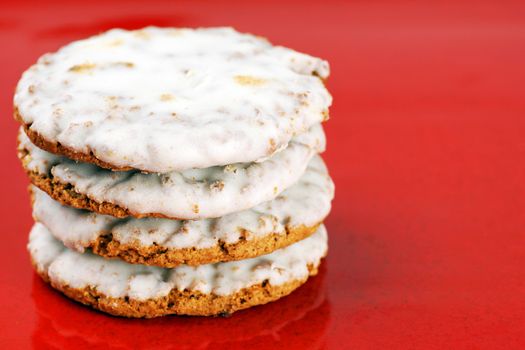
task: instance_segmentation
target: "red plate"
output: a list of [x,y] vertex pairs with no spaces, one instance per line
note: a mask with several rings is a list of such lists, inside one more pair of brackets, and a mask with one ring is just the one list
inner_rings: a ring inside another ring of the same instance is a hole
[[[525,68],[525,3],[521,1],[453,1],[427,2],[261,1],[250,5],[244,2],[158,1],[43,1],[36,3],[4,0],[0,6],[0,107],[2,118],[0,155],[2,162],[1,184],[2,242],[0,246],[0,349],[52,348],[61,349],[75,348],[234,349],[363,349],[417,349],[517,349],[525,347]],[[129,320],[106,316],[63,298],[33,275],[25,246],[31,219],[26,180],[15,156],[16,123],[11,119],[12,92],[21,73],[42,54],[66,43],[113,27],[136,28],[152,24],[164,26],[204,26],[227,25],[268,37],[274,42],[329,59],[333,73],[328,84],[336,100],[326,127],[330,150],[324,155],[338,188],[333,211],[327,222],[332,249],[320,275],[283,300],[222,318],[170,317],[152,320]]]

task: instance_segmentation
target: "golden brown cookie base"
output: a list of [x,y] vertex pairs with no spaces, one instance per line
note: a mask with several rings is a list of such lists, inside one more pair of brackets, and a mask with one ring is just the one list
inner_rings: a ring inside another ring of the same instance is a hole
[[81,162],[92,163],[100,167],[117,171],[122,171],[135,170],[131,167],[119,167],[101,160],[96,157],[92,151],[85,153],[78,152],[60,144],[60,143],[47,140],[36,132],[30,129],[31,124],[26,124],[23,120],[17,109],[15,107],[14,116],[15,120],[21,123],[26,134],[33,144],[42,149],[51,153],[62,155],[73,160]]
[[[234,312],[251,307],[268,303],[279,299],[289,294],[300,286],[305,283],[308,278],[295,280],[274,287],[266,281],[260,284],[242,289],[232,295],[222,296],[211,294],[206,294],[196,291],[179,291],[175,289],[164,297],[142,301],[133,300],[126,297],[120,298],[108,297],[91,287],[79,288],[73,288],[67,285],[56,283],[50,280],[46,272],[38,270],[33,264],[38,273],[44,281],[50,283],[52,287],[60,291],[70,298],[74,300],[109,314],[117,316],[141,318],[150,318],[173,314],[180,315],[205,316],[228,315]],[[316,275],[318,271],[318,266],[308,266],[310,276]]]
[[238,242],[229,244],[221,241],[216,246],[209,248],[170,248],[159,246],[142,246],[138,243],[134,244],[124,244],[114,239],[111,234],[100,236],[88,246],[94,254],[110,258],[117,258],[133,264],[152,265],[171,268],[184,264],[194,266],[204,264],[246,259],[268,254],[297,242],[313,234],[320,224],[310,227],[303,226],[287,228],[285,233],[273,233],[263,237],[248,240],[243,237]]
[[[47,193],[50,197],[64,205],[70,206],[79,209],[83,209],[98,213],[100,214],[109,215],[119,218],[124,218],[131,216],[138,218],[150,217],[163,218],[168,218],[164,214],[154,213],[140,214],[134,213],[127,209],[115,204],[107,202],[100,203],[93,200],[86,196],[75,191],[72,185],[62,183],[45,175],[39,174],[35,172],[25,169],[28,176],[32,184],[36,186],[43,191]],[[169,218],[171,219],[180,219],[178,218]]]
[[[34,144],[39,148],[51,153],[62,155],[70,159],[81,162],[92,163],[102,168],[118,171],[138,170],[147,173],[152,171],[145,169],[138,169],[128,166],[120,167],[106,162],[97,158],[91,149],[86,153],[79,152],[60,144],[60,143],[47,140],[35,131],[30,129],[31,124],[28,124],[24,122],[16,107],[15,106],[14,117],[23,127],[26,134],[33,144]],[[329,116],[328,110],[323,113],[323,122],[328,120]]]
[[[169,248],[157,245],[143,246],[138,242],[122,243],[114,238],[111,233],[103,234],[85,247],[92,249],[93,253],[107,258],[118,258],[134,264],[152,265],[171,268],[182,264],[195,265],[246,259],[270,253],[278,249],[283,248],[310,236],[316,231],[321,223],[311,226],[302,225],[294,227],[285,226],[285,232],[277,232],[258,238],[249,239],[253,234],[248,231],[243,232],[238,242],[230,243],[219,241],[218,245],[210,248]],[[38,187],[63,204],[72,206],[69,201],[62,201],[63,196],[55,198],[56,187],[48,186],[48,182],[34,181],[30,171],[31,181]],[[59,194],[68,193],[63,189]],[[43,176],[35,175],[37,180]],[[75,196],[81,196],[74,191]]]
[[25,171],[32,184],[36,186],[46,193],[51,197],[62,204],[79,209],[84,209],[101,214],[115,216],[113,217],[124,218],[130,216],[137,218],[151,217],[160,218],[165,218],[179,220],[184,218],[169,217],[160,213],[136,213],[113,203],[105,202],[99,203],[83,194],[76,192],[71,184],[62,183],[47,175],[41,174],[27,169],[27,165],[30,161],[30,156],[28,151],[18,145],[18,156],[21,161]]

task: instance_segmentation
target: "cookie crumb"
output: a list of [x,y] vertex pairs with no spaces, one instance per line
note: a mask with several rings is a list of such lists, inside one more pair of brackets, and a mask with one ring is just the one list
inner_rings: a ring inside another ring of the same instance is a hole
[[215,191],[218,192],[223,190],[224,186],[224,182],[220,180],[217,180],[210,185],[210,189]]
[[234,79],[238,84],[243,85],[259,86],[264,84],[268,81],[265,79],[259,78],[251,76],[243,75],[238,75],[234,77]]
[[229,164],[224,167],[224,172],[236,173],[237,169],[234,164]]
[[117,62],[116,61],[115,66],[120,66],[128,68],[133,68],[135,66],[134,63],[130,62]]
[[92,70],[96,67],[96,65],[91,63],[85,63],[83,64],[75,65],[71,67],[70,67],[68,71],[78,73],[83,73],[88,72]]
[[200,213],[199,212],[199,208],[198,204],[194,204],[192,207],[193,212],[196,214]]
[[171,94],[167,93],[166,94],[162,94],[160,97],[160,100],[164,102],[174,100],[175,97]]
[[270,137],[269,142],[268,155],[272,155],[277,149],[277,145],[274,139]]

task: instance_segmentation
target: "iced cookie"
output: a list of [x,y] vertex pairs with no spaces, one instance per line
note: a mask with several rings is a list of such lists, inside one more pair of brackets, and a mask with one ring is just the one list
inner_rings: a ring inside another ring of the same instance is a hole
[[310,275],[316,274],[321,260],[327,253],[327,234],[323,225],[311,236],[301,241],[267,255],[239,261],[203,265],[192,267],[185,265],[170,269],[131,264],[118,260],[105,259],[87,252],[79,253],[66,248],[48,232],[44,225],[36,223],[30,234],[28,247],[34,267],[42,278],[71,298],[105,312],[116,315],[131,317],[155,317],[169,314],[206,315],[228,314],[246,308],[276,300],[290,293],[306,281]]
[[181,172],[172,172],[164,174],[144,173],[137,171],[114,171],[102,168],[90,163],[78,163],[70,159],[41,150],[32,144],[23,132],[19,132],[19,155],[32,183],[49,194],[53,198],[64,204],[118,217],[160,217],[178,219],[189,219],[212,218],[247,209],[272,199],[299,179],[307,167],[310,160],[325,148],[325,138],[320,124],[314,126],[306,133],[296,136],[287,147],[262,162],[240,163],[203,169],[192,169]]
[[321,81],[329,75],[329,67],[326,61],[282,47],[272,45],[265,39],[225,28],[179,29],[150,27],[141,30],[129,31],[116,29],[87,39],[74,42],[53,53],[44,55],[24,73],[18,84],[14,98],[15,118],[22,123],[33,142],[42,148],[78,161],[94,163],[102,167],[118,170],[138,169],[143,171],[160,173],[254,161],[268,157],[286,146],[292,138],[327,118],[331,97]]
[[32,187],[33,201],[33,216],[35,220],[44,224],[54,236],[70,249],[82,252],[87,248],[96,254],[107,257],[117,257],[131,263],[172,267],[182,264],[195,265],[250,258],[269,253],[305,238],[314,232],[329,212],[334,192],[334,186],[320,157],[315,157],[301,179],[274,199],[247,210],[230,214],[219,218],[183,221],[177,220],[150,218],[136,219],[121,219],[61,205],[36,187]]

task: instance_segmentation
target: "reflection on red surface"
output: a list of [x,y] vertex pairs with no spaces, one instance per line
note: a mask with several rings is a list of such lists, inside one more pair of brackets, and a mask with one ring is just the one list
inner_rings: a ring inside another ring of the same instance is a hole
[[32,341],[34,347],[43,346],[65,349],[82,347],[112,349],[132,348],[179,349],[203,349],[207,348],[250,349],[256,346],[272,349],[294,345],[299,349],[320,349],[324,341],[325,334],[330,318],[330,304],[327,299],[324,280],[325,268],[322,267],[318,276],[312,278],[290,296],[273,303],[236,313],[227,318],[182,317],[175,316],[146,320],[127,319],[111,317],[68,300],[45,284],[38,276],[34,275],[32,295],[38,315]]

